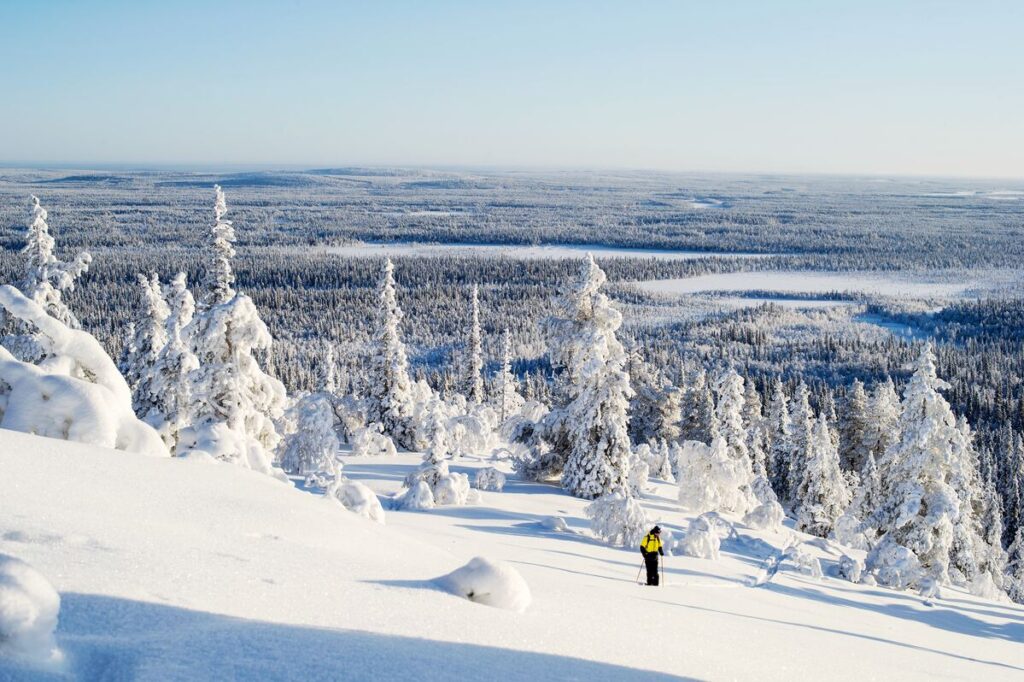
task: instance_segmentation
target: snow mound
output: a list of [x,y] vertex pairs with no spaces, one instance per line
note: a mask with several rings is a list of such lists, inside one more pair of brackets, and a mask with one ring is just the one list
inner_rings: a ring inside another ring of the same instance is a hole
[[57,664],[63,657],[54,640],[53,634],[56,628],[60,606],[60,597],[48,580],[39,572],[21,560],[0,553],[0,655],[8,655],[41,664]]
[[837,575],[841,578],[853,583],[857,583],[861,581],[863,566],[861,562],[855,558],[844,554],[840,559],[837,566]]
[[879,584],[901,590],[917,585],[921,576],[921,569],[920,562],[914,553],[909,549],[893,541],[886,537],[873,548],[867,557],[866,566],[875,576]]
[[348,510],[357,515],[380,524],[385,524],[385,516],[383,508],[375,493],[367,486],[357,481],[343,480],[331,488],[330,493],[336,499]]
[[495,562],[482,557],[475,557],[466,565],[437,580],[438,584],[448,592],[485,605],[521,612],[525,611],[532,601],[532,596],[528,586],[519,573],[507,563]]
[[416,482],[413,486],[394,499],[394,508],[399,510],[416,511],[426,510],[434,508],[435,504],[434,497],[429,485],[425,481],[421,480]]
[[500,471],[492,466],[479,470],[474,479],[474,487],[479,490],[500,492],[504,488],[506,481],[506,476]]
[[39,365],[19,361],[6,348],[0,347],[0,382],[6,390],[0,392],[0,426],[7,429],[134,452],[162,456],[169,454],[160,436],[152,427],[136,418],[132,408],[131,390],[107,353],[95,338],[87,332],[70,328],[48,314],[37,304],[9,285],[0,286],[0,304],[10,314],[38,330],[36,340],[48,356]]
[[548,516],[540,521],[540,525],[545,529],[554,532],[569,532],[569,529],[564,518],[557,516]]

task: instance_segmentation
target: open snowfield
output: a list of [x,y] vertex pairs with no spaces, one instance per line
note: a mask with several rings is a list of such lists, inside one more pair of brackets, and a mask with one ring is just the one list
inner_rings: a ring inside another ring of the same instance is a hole
[[752,272],[718,273],[685,278],[646,281],[636,283],[637,287],[645,291],[671,295],[684,295],[709,292],[735,292],[748,291],[811,294],[837,292],[846,292],[877,296],[920,298],[956,298],[974,293],[981,289],[991,290],[1013,279],[1015,275],[1009,272],[975,273],[962,273],[955,277],[945,276],[919,276],[900,272],[878,273],[832,272],[820,271],[759,271]]
[[[951,589],[929,607],[917,595],[802,575],[786,565],[767,583],[761,562],[785,545],[790,534],[764,534],[737,525],[738,538],[724,541],[721,561],[669,556],[663,588],[637,586],[638,552],[604,546],[589,536],[582,502],[553,487],[510,480],[504,492],[486,492],[481,505],[416,512],[388,511],[385,527],[358,518],[331,501],[241,468],[210,462],[151,458],[5,431],[0,436],[0,552],[27,561],[52,581],[63,599],[56,639],[65,661],[48,671],[0,658],[0,679],[163,680],[188,679],[740,679],[913,679],[1012,680],[1024,678],[1024,607],[976,599]],[[534,603],[523,614],[476,604],[442,591],[433,580],[479,555],[511,564],[529,584]],[[420,457],[405,454],[394,458],[346,459],[346,472],[384,497],[394,492]],[[658,483],[644,501],[651,518],[676,532],[689,522],[677,508],[674,487]],[[834,547],[807,545],[828,570],[839,556]],[[565,518],[571,533],[548,531],[539,521],[554,514]],[[483,464],[455,462],[452,468],[464,471]]]

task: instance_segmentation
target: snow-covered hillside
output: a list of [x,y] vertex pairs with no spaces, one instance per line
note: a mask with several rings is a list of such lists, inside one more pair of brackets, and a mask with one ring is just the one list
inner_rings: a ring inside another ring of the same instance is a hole
[[[170,679],[653,679],[677,677],[707,679],[1020,679],[1024,674],[1024,607],[982,600],[949,588],[929,605],[915,594],[803,575],[786,561],[773,576],[763,567],[795,533],[765,534],[737,523],[738,537],[723,540],[720,561],[667,556],[666,586],[638,587],[639,553],[609,547],[590,537],[582,501],[554,487],[510,479],[503,492],[486,492],[480,504],[416,512],[388,511],[386,526],[354,516],[335,502],[244,468],[200,459],[148,457],[1,430],[0,441],[0,553],[19,558],[39,570],[58,589],[62,602],[56,640],[65,660],[47,670],[0,656],[0,679],[70,678],[87,680]],[[527,582],[534,600],[524,613],[481,605],[446,592],[435,580],[477,556],[509,563]],[[417,454],[394,457],[346,458],[345,473],[387,498],[421,461]],[[650,517],[672,532],[686,528],[689,518],[677,508],[675,487],[657,483],[642,501]],[[802,547],[820,559],[827,574],[840,555],[821,539]],[[451,469],[466,472],[482,463],[454,461]],[[552,515],[565,519],[567,531],[553,530]]]

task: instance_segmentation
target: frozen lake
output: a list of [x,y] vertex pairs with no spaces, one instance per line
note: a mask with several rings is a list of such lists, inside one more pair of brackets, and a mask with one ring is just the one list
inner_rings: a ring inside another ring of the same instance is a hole
[[[980,288],[988,288],[990,281],[966,273],[955,280],[948,277],[913,275],[898,273],[856,273],[809,271],[762,271],[712,274],[688,278],[646,281],[636,283],[637,287],[648,292],[685,295],[712,292],[728,292],[757,291],[808,294],[835,292],[846,292],[874,295],[917,298],[958,298]],[[825,305],[841,305],[841,302],[829,301]],[[809,307],[810,301],[801,301],[802,307]]]
[[322,247],[328,253],[349,257],[390,257],[457,256],[492,257],[528,260],[582,258],[589,252],[597,258],[650,258],[670,260],[685,260],[701,258],[720,258],[729,257],[746,258],[763,257],[768,254],[689,251],[658,249],[623,248],[597,245],[554,244],[540,245],[456,244],[429,244],[400,242],[396,243],[371,243]]

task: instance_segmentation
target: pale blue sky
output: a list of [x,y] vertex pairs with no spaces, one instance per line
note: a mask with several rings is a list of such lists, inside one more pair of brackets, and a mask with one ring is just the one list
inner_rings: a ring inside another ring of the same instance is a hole
[[603,2],[536,1],[394,2],[247,2],[0,0],[0,162],[66,163],[331,165],[362,164],[533,166],[1024,177],[1024,2],[799,1]]

